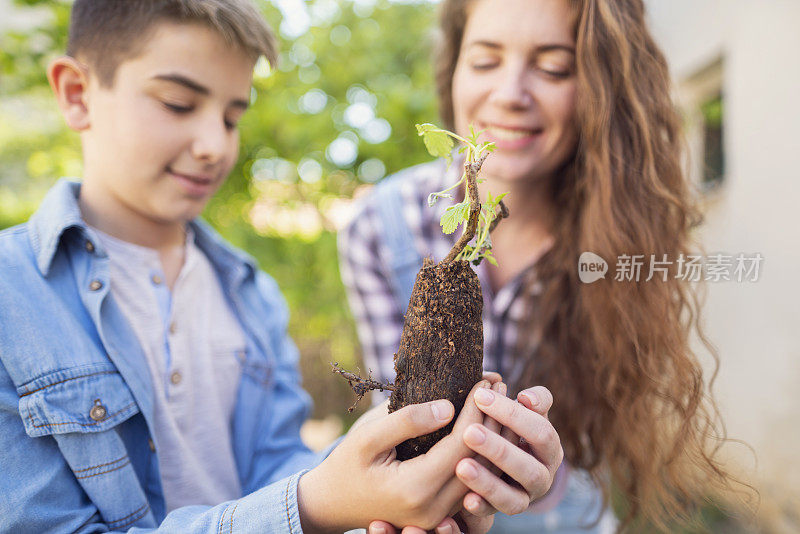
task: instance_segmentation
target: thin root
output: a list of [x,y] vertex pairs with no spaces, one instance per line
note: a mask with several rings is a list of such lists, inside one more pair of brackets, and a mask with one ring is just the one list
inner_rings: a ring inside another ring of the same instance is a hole
[[374,390],[385,391],[383,390],[395,391],[395,386],[390,383],[384,384],[372,379],[370,371],[366,379],[356,374],[347,371],[340,367],[338,363],[331,362],[332,372],[339,374],[347,380],[350,387],[356,393],[357,397],[352,406],[348,408],[348,412],[352,412],[358,403],[367,392]]

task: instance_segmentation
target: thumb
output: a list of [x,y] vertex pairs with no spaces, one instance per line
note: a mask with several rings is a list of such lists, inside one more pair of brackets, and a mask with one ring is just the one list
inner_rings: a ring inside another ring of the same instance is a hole
[[378,454],[392,448],[406,440],[427,434],[445,426],[453,418],[454,408],[450,401],[442,399],[425,403],[408,405],[384,417],[373,421],[359,429],[359,433],[363,434],[362,441],[365,450],[369,455]]
[[552,406],[553,402],[553,397],[550,391],[545,386],[535,386],[521,391],[517,396],[518,401],[531,410],[547,418],[548,413]]

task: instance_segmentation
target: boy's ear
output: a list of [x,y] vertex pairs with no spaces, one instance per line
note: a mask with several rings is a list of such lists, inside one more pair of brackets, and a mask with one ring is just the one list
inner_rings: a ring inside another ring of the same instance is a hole
[[88,129],[90,125],[87,101],[87,95],[89,80],[87,68],[82,64],[70,56],[62,56],[52,61],[48,67],[47,74],[50,85],[56,97],[57,103],[68,126],[75,131],[82,131]]

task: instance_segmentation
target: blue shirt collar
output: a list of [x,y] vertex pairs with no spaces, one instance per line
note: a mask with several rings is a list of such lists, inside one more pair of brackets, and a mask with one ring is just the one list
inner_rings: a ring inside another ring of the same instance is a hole
[[[87,224],[82,220],[78,200],[81,183],[67,179],[61,179],[49,190],[38,209],[29,220],[30,236],[38,267],[43,276],[47,276],[54,257],[63,236],[70,228],[76,228],[88,236]],[[205,222],[198,218],[190,222],[197,245],[207,256],[216,269],[226,277],[228,283],[235,284],[254,274],[258,269],[256,262],[252,257],[227,245],[222,237]]]

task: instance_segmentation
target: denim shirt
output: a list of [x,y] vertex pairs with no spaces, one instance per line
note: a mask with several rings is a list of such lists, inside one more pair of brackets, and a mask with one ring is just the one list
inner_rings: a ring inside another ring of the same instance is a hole
[[81,220],[77,199],[81,184],[61,180],[48,193],[39,209],[27,223],[0,232],[0,474],[0,532],[97,532],[157,529],[164,532],[248,532],[301,533],[296,487],[300,476],[325,456],[314,454],[301,443],[299,430],[308,413],[311,401],[300,385],[297,350],[286,332],[287,308],[274,281],[258,269],[252,259],[229,246],[201,220],[191,222],[199,248],[208,256],[248,340],[231,428],[236,465],[244,497],[212,506],[185,506],[166,514],[158,467],[158,443],[153,443],[153,386],[140,345],[109,292],[109,260],[92,230]]

